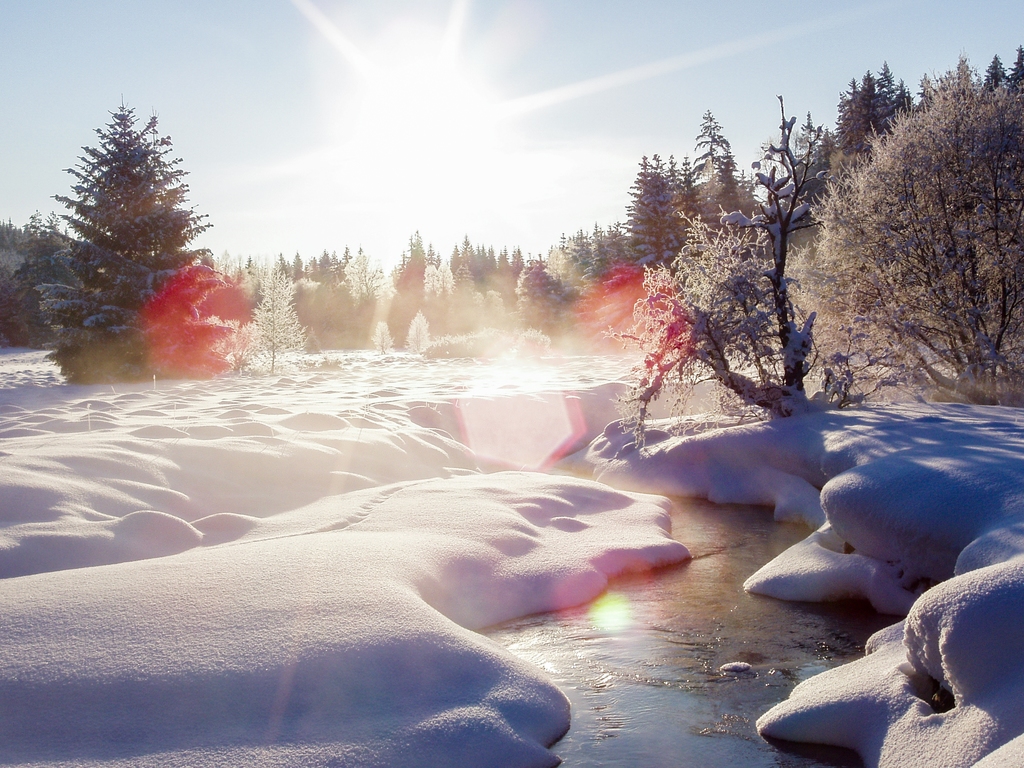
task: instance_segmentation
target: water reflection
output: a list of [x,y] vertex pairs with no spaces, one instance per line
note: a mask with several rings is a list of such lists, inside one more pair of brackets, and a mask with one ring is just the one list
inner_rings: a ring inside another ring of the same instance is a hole
[[[590,606],[554,614],[529,617],[494,628],[487,634],[517,655],[545,669],[569,697],[573,707],[572,729],[554,749],[568,767],[596,766],[779,766],[806,768],[813,766],[860,766],[857,756],[847,751],[786,745],[785,752],[759,739],[754,727],[755,718],[786,696],[799,681],[861,655],[866,638],[893,620],[878,616],[864,603],[829,604],[787,603],[744,593],[741,584],[753,571],[810,532],[804,527],[774,523],[768,509],[714,505],[686,500],[675,503],[672,535],[687,545],[694,557],[689,563],[651,575],[619,578],[604,597]],[[722,673],[719,668],[730,661],[750,664],[749,671]]]

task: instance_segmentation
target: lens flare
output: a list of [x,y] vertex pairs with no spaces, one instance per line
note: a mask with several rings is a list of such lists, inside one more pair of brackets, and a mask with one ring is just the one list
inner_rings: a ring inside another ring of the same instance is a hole
[[150,367],[161,377],[200,378],[210,377],[226,370],[228,364],[217,351],[218,343],[231,332],[228,328],[201,314],[199,308],[210,295],[224,288],[225,284],[213,269],[204,265],[194,265],[178,271],[140,311],[141,322],[148,349]]
[[493,397],[475,396],[460,398],[456,405],[464,441],[480,459],[509,468],[533,470],[550,467],[569,451],[587,431],[585,421],[578,398],[557,392]]
[[588,615],[592,623],[604,632],[615,633],[629,628],[633,624],[632,611],[629,601],[624,595],[613,592],[608,592],[594,601],[589,610]]

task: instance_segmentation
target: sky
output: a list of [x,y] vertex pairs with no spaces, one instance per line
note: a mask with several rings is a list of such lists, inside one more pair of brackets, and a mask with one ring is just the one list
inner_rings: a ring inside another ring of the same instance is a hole
[[832,127],[839,96],[851,79],[887,63],[915,92],[922,74],[945,72],[964,54],[982,71],[996,53],[1009,66],[1024,38],[1024,3],[1014,0],[980,1],[969,9],[951,0],[874,3],[824,2],[772,6],[751,0],[688,1],[620,0],[0,0],[0,219],[23,225],[34,210],[64,212],[52,196],[70,193],[71,168],[122,101],[144,119],[154,113],[188,174],[189,203],[213,225],[195,245],[235,256],[316,256],[324,250],[362,249],[386,265],[396,263],[414,231],[445,256],[467,235],[476,244],[522,248],[525,253],[543,253],[563,235],[623,220],[641,156],[692,156],[703,113],[710,110],[722,126],[742,169],[747,168],[779,125],[778,94],[789,112]]

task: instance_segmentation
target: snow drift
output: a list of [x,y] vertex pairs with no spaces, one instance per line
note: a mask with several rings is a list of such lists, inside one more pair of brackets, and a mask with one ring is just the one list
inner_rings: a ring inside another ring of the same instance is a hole
[[[558,758],[547,749],[569,728],[568,702],[545,675],[472,630],[514,617],[578,604],[598,596],[615,573],[675,563],[689,554],[667,534],[670,522],[664,500],[616,491],[590,481],[518,471],[482,474],[471,451],[442,428],[421,425],[430,415],[457,427],[456,397],[477,397],[473,370],[460,383],[452,365],[399,362],[388,367],[357,355],[342,375],[313,374],[126,388],[21,386],[0,394],[0,676],[0,761],[5,764],[144,765],[555,765]],[[498,387],[501,397],[527,396],[553,403],[559,382]],[[578,393],[584,414],[598,411],[607,377]],[[400,389],[381,380],[410,365],[412,386]],[[13,354],[8,369],[39,382],[35,369]]]

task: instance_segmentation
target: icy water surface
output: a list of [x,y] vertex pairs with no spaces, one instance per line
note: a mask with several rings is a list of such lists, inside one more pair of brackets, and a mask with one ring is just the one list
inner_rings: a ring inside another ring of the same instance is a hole
[[[572,727],[554,749],[568,768],[591,766],[643,766],[647,768],[782,766],[797,768],[862,765],[854,752],[796,745],[769,745],[756,734],[755,719],[785,697],[799,681],[862,655],[867,637],[896,619],[877,615],[865,604],[851,602],[827,605],[783,602],[744,593],[741,584],[756,569],[810,532],[802,526],[774,523],[770,510],[679,500],[673,512],[673,535],[688,546],[694,558],[689,563],[648,576],[617,579],[603,598],[587,608],[520,619],[490,630],[488,635],[514,653],[544,668],[572,701]],[[720,665],[736,661],[752,664],[749,674],[722,674]]]

